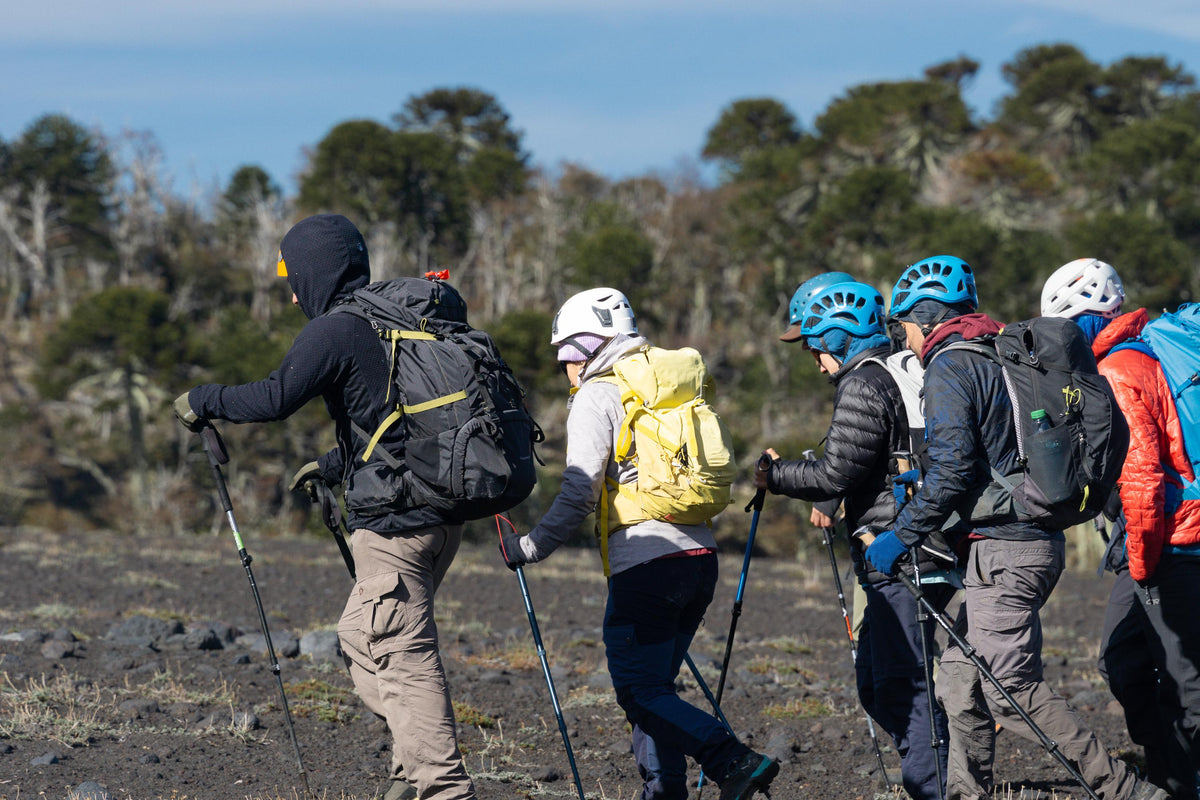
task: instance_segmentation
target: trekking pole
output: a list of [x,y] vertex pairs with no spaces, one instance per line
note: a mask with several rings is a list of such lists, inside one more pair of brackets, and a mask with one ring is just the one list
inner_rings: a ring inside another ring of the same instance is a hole
[[[822,526],[822,532],[831,568],[852,658],[852,665],[857,666],[857,647],[853,632],[853,628],[845,597],[844,591],[835,553],[833,539],[834,529],[828,526]],[[883,782],[890,785],[889,779],[872,716],[864,709],[864,713],[870,738],[880,768]],[[804,451],[805,460],[815,460],[814,450],[809,449]]]
[[199,431],[212,471],[222,506],[232,531],[239,556],[245,570],[256,606],[273,673],[277,682],[283,711],[290,738],[295,752],[301,782],[306,796],[315,797],[310,788],[281,676],[280,666],[272,642],[264,609],[251,566],[252,558],[245,547],[232,510],[232,506],[227,487],[221,468],[229,459],[224,443],[215,427],[206,423]]
[[[702,692],[713,707],[714,714],[730,734],[737,737],[720,707],[718,699],[714,696],[689,653],[685,652],[684,659]],[[701,768],[698,780],[697,789],[697,800],[700,800],[705,784],[705,775]]]
[[732,728],[721,709],[718,701],[708,686],[695,663],[689,653],[685,653],[684,660],[697,682],[700,689],[712,706],[714,710],[714,714],[717,718],[732,735],[734,733]]
[[[1090,800],[1099,800],[1098,796],[1073,765],[1068,757],[1060,751],[1058,746],[1033,720],[1027,711],[1021,707],[986,665],[973,646],[963,637],[955,631],[953,623],[943,614],[937,610],[911,578],[897,570],[896,576],[957,645],[985,678],[991,683],[1006,702],[1021,718],[1050,755],[1060,762],[1070,775],[1085,791]],[[862,537],[867,545],[874,537],[869,534]]]
[[[517,575],[534,642],[548,688],[558,726],[566,752],[580,800],[585,800],[585,796],[569,736],[548,663],[547,655],[541,636],[522,566],[517,565],[514,570]],[[501,545],[503,549],[503,536],[500,526],[502,520],[516,533],[516,528],[510,520],[498,514],[496,516],[498,534],[501,538]]]
[[[925,626],[929,618],[928,613],[922,604],[918,602],[916,616],[921,642],[923,670],[926,681],[926,692],[930,724],[930,743],[934,760],[939,800],[945,800],[945,786],[939,754],[943,742],[937,729],[935,713],[935,701],[933,695],[933,678],[929,654],[928,634]],[[914,545],[910,551],[914,574],[914,585],[920,592],[921,580],[918,548]]]
[[343,534],[343,530],[349,532],[339,504],[330,487],[323,480],[315,479],[308,482],[308,488],[309,496],[320,504],[322,519],[326,526],[331,532],[350,574],[351,578],[356,580],[355,564],[352,553]]
[[[765,498],[766,489],[758,489],[744,510],[753,513],[738,584],[731,615],[731,620],[715,697],[718,705],[723,695],[738,620],[742,611],[743,598],[759,519]],[[757,462],[759,466],[770,464],[770,457],[764,453]]]
[[[766,489],[758,489],[752,499],[745,507],[746,512],[753,512],[748,538],[744,552],[743,562],[731,615],[731,620],[721,667],[717,690],[715,695],[714,706],[718,707],[723,694],[737,625],[742,609],[744,591],[747,578],[759,519],[765,498]],[[764,452],[758,461],[756,466],[770,465],[771,458]],[[701,771],[698,781],[698,792],[703,790],[705,774]]]

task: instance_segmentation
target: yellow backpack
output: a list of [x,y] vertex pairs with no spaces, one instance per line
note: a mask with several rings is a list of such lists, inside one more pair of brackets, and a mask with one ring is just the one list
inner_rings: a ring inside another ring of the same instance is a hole
[[736,472],[729,431],[707,399],[714,387],[700,354],[693,348],[670,350],[647,346],[615,362],[611,374],[596,378],[618,385],[625,412],[614,457],[618,463],[632,460],[637,468],[637,482],[619,484],[607,477],[602,492],[597,528],[605,574],[609,575],[608,536],[612,531],[651,519],[686,525],[708,523],[732,501],[731,488]]

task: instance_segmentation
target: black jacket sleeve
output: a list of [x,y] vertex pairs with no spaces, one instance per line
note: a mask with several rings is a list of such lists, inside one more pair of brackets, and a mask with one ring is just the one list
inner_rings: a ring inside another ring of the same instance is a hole
[[874,474],[890,455],[892,433],[889,421],[893,415],[884,396],[856,373],[851,373],[839,382],[831,424],[826,437],[825,451],[822,458],[812,461],[797,460],[793,461],[777,460],[772,464],[768,477],[768,487],[771,492],[809,501],[819,501],[840,498],[856,490]]
[[198,416],[208,419],[222,419],[237,423],[277,421],[290,416],[312,399],[323,394],[326,389],[334,383],[341,372],[347,350],[338,337],[330,335],[331,319],[317,318],[304,327],[281,362],[280,367],[263,380],[232,386],[217,384],[206,384],[195,387],[189,394],[189,403]]

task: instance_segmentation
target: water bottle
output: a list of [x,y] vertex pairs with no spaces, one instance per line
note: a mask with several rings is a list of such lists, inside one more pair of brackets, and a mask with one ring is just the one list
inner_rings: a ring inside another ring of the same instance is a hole
[[1064,502],[1072,497],[1079,486],[1072,454],[1070,425],[1063,424],[1057,427],[1053,426],[1046,410],[1038,408],[1029,414],[1035,428],[1026,441],[1026,467],[1029,479],[1048,504]]

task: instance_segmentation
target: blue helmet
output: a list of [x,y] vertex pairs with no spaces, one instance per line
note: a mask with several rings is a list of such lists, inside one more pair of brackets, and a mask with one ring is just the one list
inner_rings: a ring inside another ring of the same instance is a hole
[[801,333],[806,337],[819,337],[831,330],[840,330],[853,336],[862,337],[884,332],[883,315],[883,300],[881,294],[871,286],[855,281],[833,284],[815,295],[809,304],[809,310],[801,321]]
[[907,268],[896,283],[891,295],[890,316],[899,320],[907,315],[918,302],[924,300],[933,300],[948,306],[968,302],[973,309],[978,308],[978,302],[973,271],[965,261],[954,256],[941,255],[920,260]]
[[852,276],[843,272],[828,272],[815,276],[800,284],[794,292],[789,305],[789,323],[791,327],[779,338],[784,341],[794,341],[804,336],[800,329],[800,324],[806,313],[813,298],[827,288],[836,284],[856,281]]

